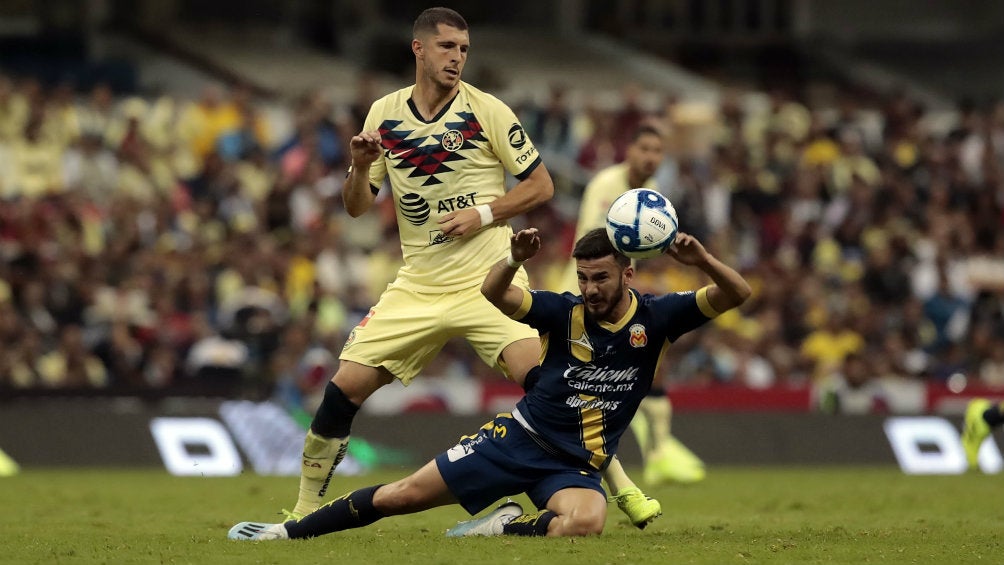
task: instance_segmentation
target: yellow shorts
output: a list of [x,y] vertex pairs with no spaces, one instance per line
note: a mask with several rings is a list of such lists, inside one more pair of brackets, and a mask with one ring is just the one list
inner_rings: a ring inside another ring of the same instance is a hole
[[[389,286],[369,313],[351,332],[339,358],[372,367],[384,367],[406,386],[424,368],[452,337],[463,337],[468,341],[482,360],[491,367],[504,371],[498,361],[503,349],[512,343],[526,338],[539,339],[537,331],[529,326],[511,319],[487,301],[480,292],[480,287],[445,293],[425,293],[413,291],[398,283]],[[526,277],[521,270],[514,281],[516,285],[527,286]]]

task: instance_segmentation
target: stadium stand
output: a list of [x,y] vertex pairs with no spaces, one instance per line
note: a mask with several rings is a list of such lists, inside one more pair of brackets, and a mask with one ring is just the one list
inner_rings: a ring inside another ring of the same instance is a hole
[[[50,80],[19,67],[0,77],[0,339],[0,388],[9,396],[36,390],[163,391],[277,397],[309,407],[346,335],[396,270],[400,255],[395,242],[392,203],[383,200],[377,212],[350,221],[341,209],[339,193],[347,138],[357,131],[367,100],[396,84],[393,75],[369,76],[349,61],[295,45],[248,41],[246,36],[172,31],[171,41],[200,54],[202,71],[177,62],[175,48],[142,47],[136,93]],[[808,387],[819,409],[837,412],[926,411],[921,387],[957,385],[960,380],[1004,391],[1004,104],[961,104],[941,113],[904,90],[869,93],[834,82],[821,102],[796,89],[723,86],[607,39],[562,40],[489,29],[480,33],[469,80],[496,81],[497,92],[515,107],[558,177],[559,198],[525,222],[550,226],[549,262],[534,262],[531,275],[543,287],[565,265],[576,198],[590,172],[618,158],[621,131],[644,119],[667,130],[671,148],[658,179],[679,210],[683,230],[695,233],[757,285],[751,304],[670,350],[665,366],[677,387],[722,385],[750,390]],[[429,372],[453,377],[497,379],[464,348],[449,348]],[[695,287],[668,259],[641,263],[638,282],[642,289]],[[239,81],[222,87],[202,78],[214,68]],[[564,134],[549,138],[546,120],[555,119]],[[535,55],[521,61],[512,55],[525,50]]]

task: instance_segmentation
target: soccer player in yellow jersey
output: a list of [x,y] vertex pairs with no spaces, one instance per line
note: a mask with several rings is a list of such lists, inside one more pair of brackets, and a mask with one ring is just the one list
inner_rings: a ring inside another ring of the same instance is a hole
[[[664,156],[663,138],[659,129],[643,124],[637,128],[627,149],[624,161],[599,171],[585,188],[580,206],[575,236],[576,241],[591,229],[605,226],[606,214],[614,199],[632,188],[646,188],[657,190],[653,177]],[[704,466],[700,459],[670,434],[671,405],[665,389],[657,380],[634,417],[631,426],[636,436],[643,456],[645,481],[651,484],[673,481],[680,482],[697,482],[705,477]],[[574,261],[569,259],[561,290],[576,292],[578,287]]]
[[[506,317],[483,298],[479,288],[491,266],[508,255],[512,231],[506,221],[551,199],[554,188],[549,174],[512,110],[498,99],[460,81],[470,45],[468,26],[461,15],[447,8],[429,8],[415,20],[412,47],[416,62],[416,84],[380,98],[371,107],[361,132],[350,140],[352,163],[343,190],[344,207],[353,218],[368,211],[385,179],[391,183],[405,264],[364,319],[351,332],[342,351],[338,370],[331,380],[308,431],[303,452],[299,497],[291,517],[303,516],[317,509],[328,489],[331,474],[346,453],[352,421],[361,404],[377,389],[397,379],[407,385],[453,336],[464,336],[482,359],[518,383],[539,361],[542,347],[536,330]],[[637,492],[628,517],[641,528],[661,512],[658,503]],[[505,170],[520,181],[507,193],[504,186]],[[528,286],[527,274],[521,268],[515,279],[517,285]]]

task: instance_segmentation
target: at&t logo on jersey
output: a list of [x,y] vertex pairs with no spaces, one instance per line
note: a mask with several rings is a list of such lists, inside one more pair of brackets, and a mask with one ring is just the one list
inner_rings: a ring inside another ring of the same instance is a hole
[[431,208],[428,203],[423,197],[416,193],[407,193],[400,198],[399,205],[402,215],[411,225],[419,226],[426,222],[430,216]]
[[635,348],[640,348],[646,346],[648,342],[646,331],[644,326],[640,324],[633,324],[629,329],[630,336],[629,341],[630,345]]
[[402,217],[412,225],[420,226],[427,222],[431,215],[433,206],[435,206],[437,214],[443,214],[474,207],[476,203],[477,192],[462,194],[438,200],[432,204],[421,195],[412,192],[403,195],[398,203]]

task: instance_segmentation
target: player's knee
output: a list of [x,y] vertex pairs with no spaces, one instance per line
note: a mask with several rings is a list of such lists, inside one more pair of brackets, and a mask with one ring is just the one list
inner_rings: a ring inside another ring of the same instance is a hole
[[602,533],[605,522],[605,512],[596,511],[585,509],[578,509],[565,516],[561,526],[561,535],[568,536],[580,536],[597,535]]
[[371,367],[348,361],[342,361],[338,369],[329,384],[337,386],[349,401],[357,406],[362,404],[377,390],[394,380],[394,376],[389,371],[382,367]]
[[374,507],[385,516],[395,515],[413,512],[417,508],[421,507],[424,501],[424,496],[422,492],[414,482],[406,478],[383,486],[374,494]]
[[330,381],[326,386],[325,392],[321,404],[318,408],[311,424],[311,429],[318,435],[325,438],[346,438],[350,433],[352,422],[360,407],[351,401],[339,386]]
[[504,369],[510,378],[517,382],[522,382],[528,372],[539,364],[540,355],[541,349],[539,340],[527,339],[523,339],[515,342],[506,347],[502,353],[502,362]]

